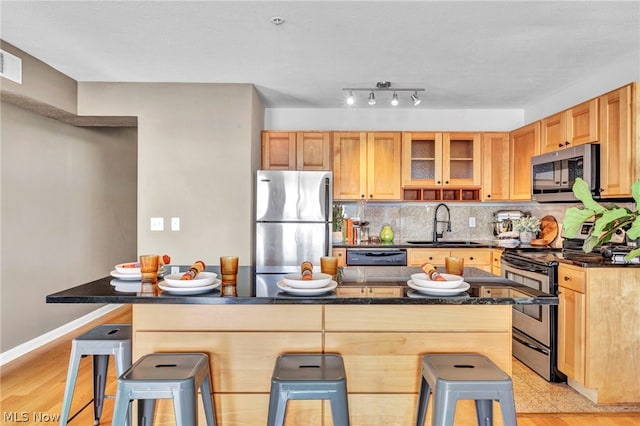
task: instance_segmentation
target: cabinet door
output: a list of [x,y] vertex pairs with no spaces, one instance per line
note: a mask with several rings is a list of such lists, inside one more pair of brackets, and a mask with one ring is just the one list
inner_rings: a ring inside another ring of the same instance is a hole
[[565,143],[568,143],[566,128],[567,127],[566,120],[566,111],[561,112],[545,118],[541,122],[541,152],[547,152],[556,151],[567,146]]
[[337,257],[338,261],[338,267],[342,267],[346,266],[346,248],[333,248],[332,251],[332,255],[333,257]]
[[264,131],[262,134],[262,170],[296,170],[296,132],[282,132]]
[[538,121],[513,131],[510,135],[510,200],[531,200],[531,157],[540,153],[540,122]]
[[329,132],[297,132],[296,137],[296,144],[297,170],[327,171],[331,170],[331,164],[330,160],[331,156],[331,141]]
[[450,255],[450,249],[407,249],[407,266],[421,266],[425,263],[430,263],[436,266],[443,266],[445,263],[444,258]]
[[461,132],[459,133],[443,133],[443,157],[442,161],[443,179],[443,184],[453,186],[463,186],[468,185],[479,186],[481,182],[481,133],[471,133]]
[[567,139],[570,146],[592,143],[598,142],[599,138],[598,131],[598,99],[596,98],[578,105],[570,109],[567,113]]
[[632,87],[629,85],[600,97],[600,115],[601,179],[602,197],[615,197],[630,196],[631,186],[635,177],[634,167],[639,167],[640,155],[640,149],[636,148],[634,153],[631,127],[632,123]]
[[499,132],[495,133],[483,133],[483,179],[482,177],[483,200],[488,201],[496,201],[509,200],[509,180],[510,176],[509,163],[509,133]]
[[572,267],[565,265],[559,265],[558,270],[559,294],[558,317],[558,368],[570,378],[585,385],[586,365],[586,277],[582,268]]
[[433,186],[442,184],[442,133],[426,132],[404,132],[402,136],[403,140],[402,153],[402,186]]
[[364,199],[367,188],[366,184],[367,176],[367,137],[365,132],[337,132],[333,134],[333,148],[334,186],[334,200],[347,200]]
[[367,198],[374,200],[399,200],[401,197],[401,137],[399,132],[375,132],[368,134],[367,149]]

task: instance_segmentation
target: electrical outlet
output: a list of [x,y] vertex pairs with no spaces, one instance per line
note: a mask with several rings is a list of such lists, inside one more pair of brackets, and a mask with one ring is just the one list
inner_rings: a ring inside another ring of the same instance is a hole
[[163,231],[164,229],[164,219],[161,217],[152,217],[150,220],[150,227],[151,231]]
[[174,231],[180,231],[180,218],[178,217],[172,217],[171,220],[171,230]]
[[469,217],[469,227],[471,228],[475,228],[476,226],[476,218],[474,217]]

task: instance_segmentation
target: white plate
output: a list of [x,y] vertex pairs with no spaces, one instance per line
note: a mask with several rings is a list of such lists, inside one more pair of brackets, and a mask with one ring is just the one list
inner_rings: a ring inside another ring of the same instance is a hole
[[[113,277],[121,280],[132,281],[140,281],[141,279],[141,275],[140,273],[136,274],[127,273],[123,274],[116,271],[118,270],[114,270],[109,274]],[[164,267],[159,270],[158,275],[162,275],[166,270]]]
[[164,284],[164,282],[159,282],[158,287],[164,291],[175,294],[188,295],[192,295],[206,293],[221,286],[221,279],[215,279],[214,282],[208,285],[200,287],[174,287]]
[[[139,274],[141,273],[140,269],[140,265],[139,262],[126,262],[128,263],[123,263],[116,265],[115,264],[115,269],[118,273],[123,274]],[[125,267],[125,265],[137,265],[134,267]]]
[[201,287],[209,285],[215,281],[217,277],[217,273],[203,271],[198,274],[195,279],[189,280],[182,280],[180,279],[184,273],[174,274],[165,276],[164,279],[165,285],[169,286],[173,288],[188,288]]
[[337,287],[337,281],[330,281],[325,287],[317,288],[304,288],[306,289],[290,287],[282,281],[277,283],[277,287],[283,291],[293,294],[298,295],[317,295],[325,293],[331,291]]
[[312,280],[302,280],[301,274],[288,274],[283,276],[282,282],[288,286],[292,288],[309,289],[319,288],[327,286],[331,281],[331,275],[320,273],[312,273]]
[[412,274],[411,279],[415,285],[424,287],[443,289],[457,288],[463,282],[464,278],[461,276],[443,273],[439,275],[446,279],[446,281],[434,281],[429,279],[426,273],[420,273],[416,274]]
[[115,279],[111,280],[110,284],[115,287],[115,290],[121,292],[134,292],[136,293],[141,291],[141,282],[126,281]]
[[[434,296],[425,294],[412,289],[407,291],[407,297],[412,298],[438,298],[441,296]],[[467,299],[471,297],[468,293],[460,293],[462,294],[451,296],[446,296],[450,299],[457,300]]]
[[454,288],[450,289],[442,288],[431,288],[419,286],[415,284],[410,279],[407,283],[408,286],[413,289],[424,294],[439,296],[445,296],[456,295],[465,291],[469,289],[470,285],[466,282],[462,282],[459,287]]

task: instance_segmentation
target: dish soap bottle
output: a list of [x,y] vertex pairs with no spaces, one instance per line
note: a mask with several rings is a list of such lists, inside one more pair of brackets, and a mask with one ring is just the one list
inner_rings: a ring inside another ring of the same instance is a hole
[[394,238],[394,234],[392,229],[390,225],[384,225],[380,233],[380,239],[382,243],[392,243]]

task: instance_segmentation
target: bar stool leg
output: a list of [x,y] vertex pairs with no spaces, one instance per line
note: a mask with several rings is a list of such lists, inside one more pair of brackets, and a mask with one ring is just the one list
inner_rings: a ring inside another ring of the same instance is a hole
[[435,389],[433,405],[432,422],[433,426],[445,426],[454,424],[454,420],[457,400],[439,386],[436,385]]
[[102,414],[107,374],[109,359],[109,355],[93,355],[93,373],[94,419],[94,425],[98,425]]
[[118,384],[114,406],[114,409],[112,419],[112,424],[114,425],[125,424],[126,420],[129,414],[130,418],[130,401],[129,397],[125,393],[124,385]]
[[60,425],[67,425],[69,417],[69,413],[73,397],[77,376],[81,357],[78,351],[75,340],[72,345],[66,383],[60,419]]
[[504,426],[515,426],[517,423],[516,416],[515,403],[513,395],[513,392],[507,393],[506,392],[501,396],[500,403],[501,411],[503,419]]
[[197,410],[196,397],[197,393],[194,385],[193,389],[188,391],[184,390],[174,393],[173,400],[174,409],[176,420],[176,426],[187,426],[196,425],[197,421]]
[[154,417],[155,405],[156,402],[155,399],[138,399],[138,426],[152,426]]
[[269,400],[268,421],[268,426],[280,426],[284,425],[284,421],[286,413],[287,403],[287,396],[286,392],[281,389],[281,387],[276,384],[272,384],[270,402]]
[[333,422],[334,425],[349,425],[349,420],[348,401],[346,401],[340,396],[347,395],[346,386],[341,390],[342,394],[338,393],[334,393],[330,399],[330,403],[331,407]]
[[476,411],[477,421],[479,426],[493,426],[493,400],[475,400]]
[[418,399],[418,409],[416,421],[416,426],[424,426],[429,400],[431,390],[430,386],[423,376],[422,376],[419,394]]
[[207,374],[204,378],[200,386],[200,391],[203,403],[207,425],[210,426],[216,426],[214,403],[211,384],[210,380],[210,376]]

